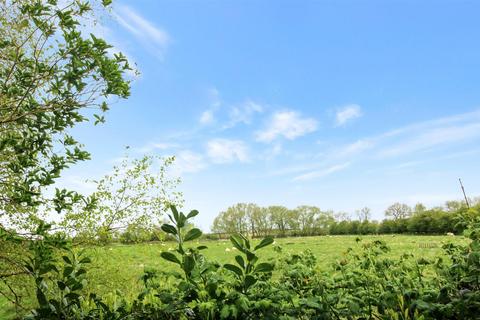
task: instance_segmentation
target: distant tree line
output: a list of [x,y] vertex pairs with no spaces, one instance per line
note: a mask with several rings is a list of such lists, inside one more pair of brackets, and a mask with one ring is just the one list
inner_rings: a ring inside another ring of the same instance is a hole
[[[220,237],[239,232],[254,237],[262,237],[270,235],[279,237],[294,236],[333,235],[388,234],[442,234],[451,233],[458,234],[464,231],[465,226],[458,222],[460,214],[467,212],[467,205],[461,201],[448,201],[444,206],[429,208],[420,203],[413,207],[400,203],[394,203],[384,211],[385,219],[381,221],[371,220],[371,210],[367,207],[356,211],[353,219],[348,213],[342,212],[324,211],[314,206],[301,206],[291,209],[281,206],[262,207],[251,203],[239,203],[222,212],[215,218],[212,228],[212,238],[215,234]],[[474,207],[480,208],[480,201],[472,201]]]

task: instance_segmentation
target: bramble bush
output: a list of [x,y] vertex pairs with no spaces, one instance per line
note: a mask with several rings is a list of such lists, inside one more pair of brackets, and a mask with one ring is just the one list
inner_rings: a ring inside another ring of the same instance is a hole
[[254,243],[241,234],[231,236],[230,240],[238,252],[233,262],[222,265],[206,259],[202,252],[207,247],[191,245],[203,234],[196,228],[187,228],[188,221],[199,213],[195,209],[188,214],[180,213],[172,205],[169,224],[162,225],[162,230],[174,237],[177,244],[175,251],[160,252],[160,257],[177,265],[177,271],[147,270],[141,278],[143,289],[132,302],[121,298],[115,303],[108,303],[94,293],[86,294],[84,288],[88,279],[89,258],[72,250],[69,241],[62,235],[49,232],[49,225],[40,225],[36,232],[37,239],[28,242],[29,257],[25,262],[24,269],[34,283],[37,306],[25,319],[294,319],[478,319],[480,315],[480,213],[475,208],[465,212],[459,221],[467,227],[465,235],[471,240],[468,245],[445,244],[443,248],[448,258],[427,259],[407,253],[398,258],[392,258],[387,255],[390,249],[382,240],[366,242],[357,237],[357,247],[350,249],[328,270],[318,270],[315,256],[309,251],[293,254],[283,254],[280,246],[273,247],[278,254],[275,262],[262,259],[261,249],[272,244],[274,238],[268,237]]

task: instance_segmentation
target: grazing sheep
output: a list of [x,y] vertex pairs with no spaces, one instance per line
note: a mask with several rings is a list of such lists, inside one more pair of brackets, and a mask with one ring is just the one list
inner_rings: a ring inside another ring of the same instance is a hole
[[226,252],[230,252],[231,251],[230,248],[226,248],[225,250]]
[[449,233],[448,231],[447,236],[454,236],[454,233],[450,232]]

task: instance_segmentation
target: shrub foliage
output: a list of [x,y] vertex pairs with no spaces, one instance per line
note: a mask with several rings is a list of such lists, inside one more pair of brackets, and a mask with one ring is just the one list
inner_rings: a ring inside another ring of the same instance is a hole
[[88,276],[89,258],[72,250],[68,241],[63,236],[49,232],[49,225],[41,225],[37,230],[38,239],[28,242],[29,257],[24,266],[29,277],[33,280],[38,307],[28,314],[27,319],[238,319],[478,319],[480,308],[480,212],[474,208],[464,213],[461,219],[467,227],[465,234],[471,241],[466,245],[445,244],[443,248],[448,259],[438,257],[430,260],[406,253],[398,258],[388,257],[389,247],[381,240],[367,242],[357,239],[357,247],[350,249],[328,270],[318,270],[315,256],[309,251],[291,255],[280,254],[281,248],[275,245],[279,259],[266,261],[262,258],[261,249],[272,244],[273,238],[267,237],[259,241],[253,241],[241,234],[232,235],[230,241],[238,252],[233,261],[223,265],[207,259],[201,252],[207,247],[194,245],[202,233],[198,228],[186,228],[188,220],[199,214],[195,209],[186,215],[171,206],[170,223],[162,225],[162,230],[174,237],[177,244],[176,249],[159,253],[159,257],[177,265],[177,271],[147,270],[141,278],[143,289],[133,301],[124,300],[120,303],[108,304],[94,293],[86,294],[84,289]]

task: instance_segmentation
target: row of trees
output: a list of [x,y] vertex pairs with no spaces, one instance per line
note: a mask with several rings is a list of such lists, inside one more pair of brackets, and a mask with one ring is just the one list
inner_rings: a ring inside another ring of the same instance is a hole
[[238,232],[243,233],[247,233],[254,237],[258,237],[273,234],[284,236],[288,234],[293,230],[302,235],[313,235],[326,231],[335,220],[333,212],[325,212],[314,206],[300,206],[293,210],[280,206],[261,207],[254,204],[239,203],[220,213],[215,219],[211,230],[215,233],[221,233],[232,234]]
[[[440,234],[451,232],[459,233],[463,230],[464,226],[457,224],[457,217],[468,209],[462,201],[448,201],[444,207],[436,207],[428,209],[422,204],[418,204],[413,208],[405,204],[399,203],[392,204],[384,212],[386,219],[380,222],[371,220],[371,210],[366,207],[356,211],[354,220],[348,213],[342,212],[324,211],[314,206],[300,206],[294,209],[289,209],[283,206],[277,206],[261,207],[255,204],[239,203],[220,213],[213,222],[212,231],[218,234],[232,234],[237,232],[249,234],[253,237],[258,237],[270,235],[281,236],[300,236],[335,234],[378,234],[401,233]],[[478,201],[473,204],[479,206]]]

